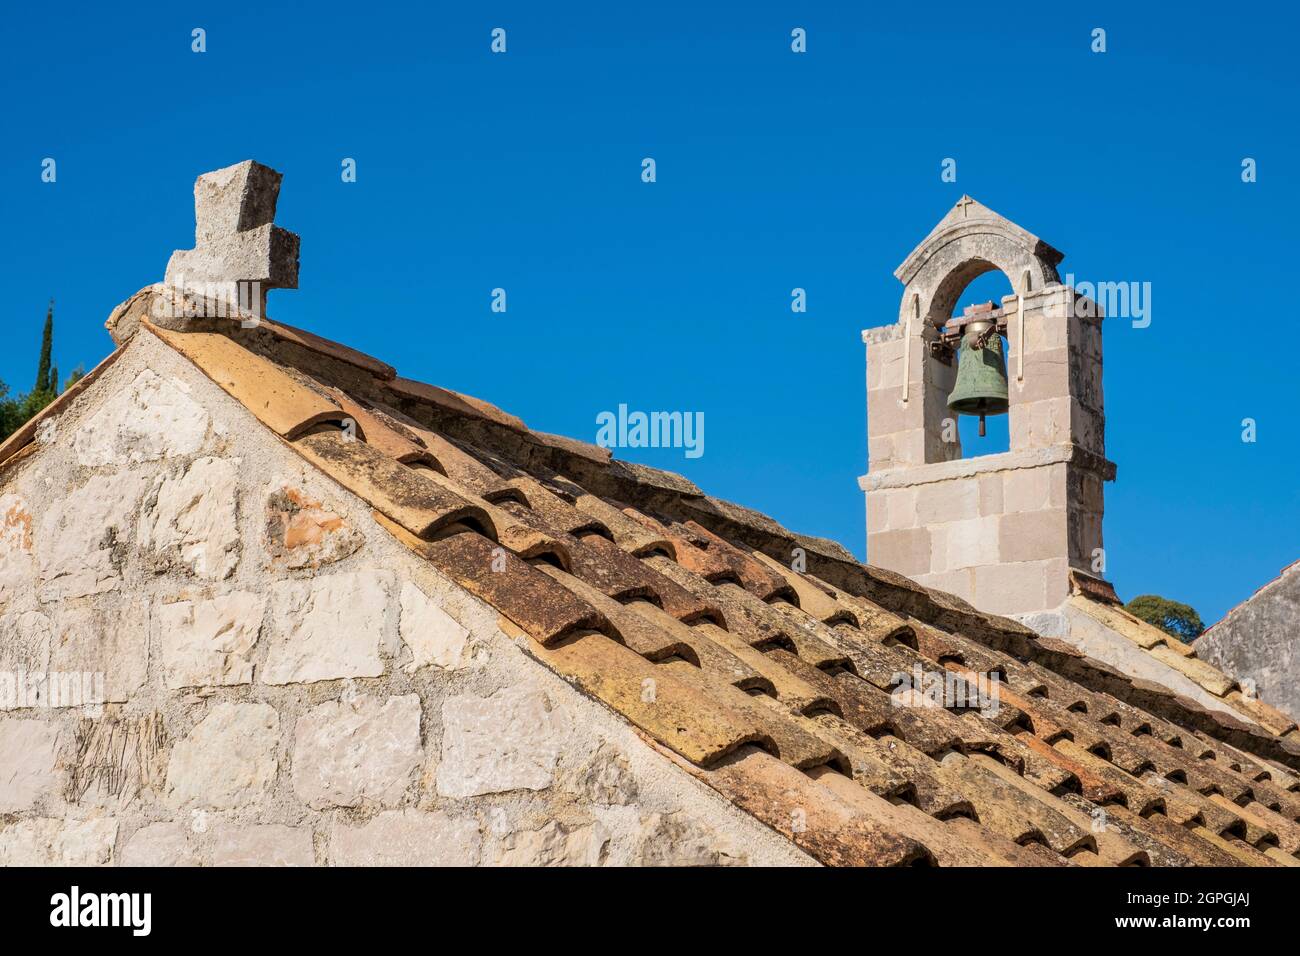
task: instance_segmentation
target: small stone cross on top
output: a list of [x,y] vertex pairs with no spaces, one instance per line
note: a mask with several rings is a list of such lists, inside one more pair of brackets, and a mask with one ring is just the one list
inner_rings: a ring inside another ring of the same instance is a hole
[[264,317],[267,292],[273,288],[298,288],[299,236],[273,224],[282,174],[252,160],[200,175],[194,186],[196,226],[195,249],[174,251],[168,263],[164,285],[207,302],[230,307],[221,317],[239,315]]

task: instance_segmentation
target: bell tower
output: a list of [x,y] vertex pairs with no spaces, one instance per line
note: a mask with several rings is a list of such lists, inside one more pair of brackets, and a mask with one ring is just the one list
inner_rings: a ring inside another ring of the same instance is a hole
[[[910,576],[922,584],[956,594],[987,612],[1020,615],[1055,609],[1069,595],[1071,574],[1102,578],[1106,567],[1102,542],[1103,484],[1115,477],[1115,466],[1105,458],[1101,317],[1097,303],[1061,284],[1056,267],[1064,256],[1042,240],[965,195],[894,271],[905,287],[896,323],[863,331],[867,365],[868,473],[858,480],[866,496],[867,562]],[[968,345],[988,346],[1006,337],[1006,410],[1009,417],[1009,451],[965,458],[956,424],[957,414],[999,414],[998,402],[969,401],[970,382],[990,381],[988,369],[967,369],[953,410],[949,404]],[[972,279],[999,269],[1015,290],[999,303],[954,318],[954,308]]]

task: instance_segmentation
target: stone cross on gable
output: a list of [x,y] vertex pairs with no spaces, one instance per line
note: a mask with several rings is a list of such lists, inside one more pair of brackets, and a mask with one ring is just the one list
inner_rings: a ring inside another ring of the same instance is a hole
[[188,309],[195,309],[195,302],[204,317],[212,307],[229,309],[214,317],[252,316],[256,319],[265,315],[266,293],[273,288],[298,288],[299,236],[273,224],[282,173],[250,160],[198,176],[194,187],[196,226],[195,249],[174,251],[169,261],[163,285],[185,294]]

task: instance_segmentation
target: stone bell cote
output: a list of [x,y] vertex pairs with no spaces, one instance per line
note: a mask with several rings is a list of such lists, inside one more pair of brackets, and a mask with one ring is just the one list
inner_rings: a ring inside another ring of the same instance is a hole
[[[1100,578],[1106,568],[1102,541],[1103,483],[1114,478],[1115,466],[1105,459],[1100,311],[1094,302],[1061,283],[1055,268],[1064,256],[1042,240],[965,195],[894,272],[905,286],[896,323],[863,331],[867,362],[868,472],[858,481],[866,496],[867,562],[906,574],[921,583],[959,595],[981,609],[1001,614],[1025,614],[1054,609],[1069,595],[1072,572]],[[980,318],[994,323],[1008,344],[1009,451],[965,459],[949,401],[958,370],[951,323],[958,299],[975,277],[1000,269],[1015,290]]]

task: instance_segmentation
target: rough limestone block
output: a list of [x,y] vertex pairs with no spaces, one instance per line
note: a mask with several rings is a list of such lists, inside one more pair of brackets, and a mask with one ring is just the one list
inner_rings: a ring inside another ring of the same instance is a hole
[[598,823],[589,824],[570,829],[553,820],[538,829],[516,831],[507,835],[497,849],[493,865],[530,867],[579,866],[598,866],[606,863],[611,837],[607,828]]
[[441,812],[428,812],[412,809],[383,811],[361,826],[351,826],[336,817],[330,835],[329,862],[336,866],[475,866],[481,861],[482,839],[478,822],[471,818],[453,818]]
[[979,515],[984,517],[1001,514],[1004,510],[1006,497],[1005,490],[1005,478],[1008,473],[1000,472],[990,473],[978,476],[979,488]]
[[82,820],[67,820],[51,818],[21,819],[0,831],[0,866],[101,866],[111,862],[118,829],[118,821],[108,818]]
[[902,386],[905,343],[901,339],[887,342],[874,343],[867,348],[868,389],[879,388],[898,388]]
[[1052,473],[1052,468],[1021,468],[1004,472],[1004,511],[1009,514],[1014,513],[1038,511],[1048,507]]
[[1062,509],[1009,514],[995,520],[1000,521],[995,532],[990,528],[989,534],[997,543],[997,552],[1003,562],[1019,562],[1043,560],[1067,555],[1067,515]]
[[470,665],[473,661],[474,651],[468,630],[435,603],[416,585],[408,581],[403,584],[400,597],[400,615],[399,632],[402,639],[412,651],[413,660],[406,668],[408,674],[429,665],[449,670],[456,670]]
[[918,522],[924,526],[975,518],[979,513],[979,487],[977,482],[966,479],[928,483],[917,488],[916,514]]
[[1027,354],[1025,358],[1023,381],[1016,384],[1016,399],[1026,403],[1070,395],[1070,355],[1067,349],[1060,348]]
[[[894,436],[894,444],[895,456],[899,465],[909,465],[925,463],[934,443],[924,428],[916,427]],[[945,448],[955,448],[956,446],[949,445]],[[961,457],[958,449],[955,456]],[[944,460],[941,456],[935,460]]]
[[96,610],[89,606],[61,606],[55,615],[48,667],[52,677],[48,705],[64,707],[126,702],[146,682],[148,662],[148,598],[133,597],[114,609]]
[[643,818],[635,842],[635,855],[627,861],[619,860],[611,861],[618,865],[655,866],[679,867],[684,866],[719,866],[742,865],[748,862],[747,854],[727,850],[715,831],[698,823],[683,813],[652,813]]
[[905,575],[927,574],[931,569],[931,537],[929,529],[921,528],[886,532],[870,536],[868,540],[868,563],[893,570]]
[[35,559],[32,554],[33,542],[33,517],[28,504],[22,496],[10,492],[0,496],[0,608],[28,590],[35,575]]
[[61,744],[61,725],[53,721],[34,719],[0,718],[0,814],[30,810],[41,797],[56,790],[61,780],[57,767]]
[[32,675],[48,675],[50,668],[50,654],[54,631],[53,621],[49,616],[38,611],[8,612],[0,617],[0,711],[19,709],[36,706],[45,706],[47,693],[39,683],[33,686]]
[[1025,320],[1026,355],[1059,349],[1066,347],[1068,331],[1071,320],[1067,319],[1064,309],[1058,314],[1050,314],[1047,310],[1026,308]]
[[953,524],[942,524],[929,527],[931,546],[931,560],[930,573],[942,573],[950,570],[948,548],[949,532]]
[[167,799],[174,806],[182,808],[194,806],[227,809],[250,805],[261,801],[271,789],[278,767],[279,716],[273,707],[263,703],[237,703],[223,702],[216,705],[173,750],[168,768],[166,785]]
[[160,572],[180,567],[202,580],[222,581],[235,570],[240,558],[240,543],[236,507],[240,461],[209,457],[195,460],[183,474],[162,479],[140,517],[139,546],[151,554],[154,570]]
[[1071,587],[1068,575],[1069,561],[1065,558],[1053,558],[1046,563],[1046,574],[1044,604],[1047,607],[1058,607],[1070,595]]
[[441,761],[436,770],[437,791],[446,797],[465,797],[516,790],[543,790],[553,783],[556,766],[571,730],[570,717],[557,707],[538,689],[511,685],[486,698],[468,695],[448,699],[442,707],[443,731]]
[[131,519],[145,489],[146,477],[134,470],[115,474],[91,476],[85,484],[54,500],[41,521],[36,536],[35,551],[39,558],[41,586],[39,598],[47,602],[111,591],[119,588],[125,548],[121,545],[131,540]]
[[257,825],[225,825],[219,828],[214,835],[212,863],[217,866],[291,866],[302,867],[315,865],[312,831],[306,827],[296,827],[274,824]]
[[971,602],[990,613],[1009,615],[1028,613],[1040,610],[1045,606],[1046,582],[1048,561],[1016,563],[978,567],[974,569],[974,585]]
[[917,490],[912,488],[898,488],[887,490],[888,530],[908,529],[918,527],[919,519],[917,512]]
[[150,369],[142,369],[129,386],[108,397],[73,435],[73,448],[80,464],[91,467],[114,464],[129,464],[195,454],[201,449],[209,433],[210,418],[205,409],[189,395],[189,386],[175,378],[165,379]]
[[342,560],[359,550],[364,543],[364,535],[349,526],[343,517],[289,482],[282,479],[273,485],[267,497],[265,545],[272,562],[293,569],[316,568]]
[[[998,516],[989,516],[953,522],[945,526],[946,558],[942,570],[951,571],[996,563],[1000,560],[999,545],[999,522],[1006,519]],[[971,490],[977,490],[975,485],[970,483]]]
[[867,522],[868,534],[888,530],[888,490],[879,490],[866,494]]
[[201,861],[198,851],[191,841],[191,828],[186,822],[175,821],[148,824],[140,828],[128,838],[117,856],[117,865],[133,867],[154,867],[199,866]]
[[368,570],[316,577],[307,581],[282,581],[273,585],[272,618],[278,630],[262,671],[262,682],[275,685],[383,675],[384,666],[379,653],[396,581],[391,571]]
[[868,420],[871,434],[875,435],[896,433],[918,427],[922,421],[922,400],[923,386],[918,382],[909,383],[907,403],[902,402],[903,392],[902,386],[881,388],[868,393]]
[[169,688],[228,686],[251,683],[254,671],[252,652],[258,640],[267,604],[266,596],[250,592],[235,592],[204,601],[187,601],[161,605],[154,610],[154,626],[162,652],[164,680]]
[[140,803],[144,792],[149,802],[163,791],[169,751],[164,719],[157,710],[139,714],[125,714],[113,709],[94,719],[83,719],[75,726],[75,750],[67,759],[69,779],[64,791],[67,801],[83,807],[100,807],[112,813]]
[[370,696],[358,696],[352,701],[328,701],[307,712],[296,724],[293,772],[294,790],[308,806],[320,810],[336,806],[355,807],[367,802],[389,807],[400,805],[424,758],[420,737],[421,704],[417,694],[382,699]]

